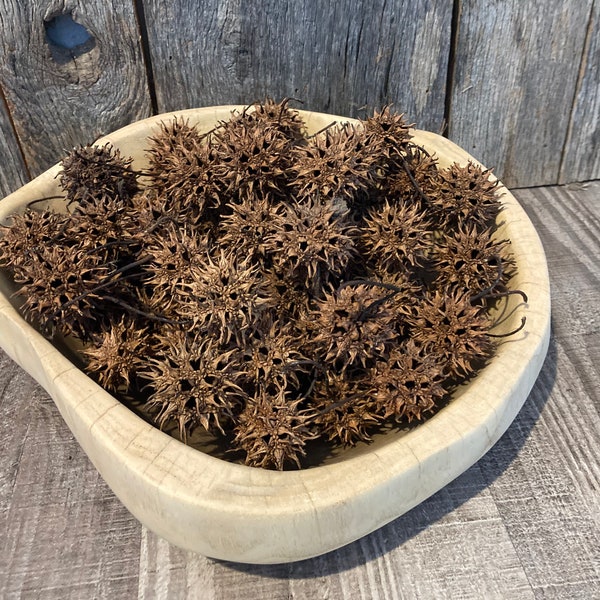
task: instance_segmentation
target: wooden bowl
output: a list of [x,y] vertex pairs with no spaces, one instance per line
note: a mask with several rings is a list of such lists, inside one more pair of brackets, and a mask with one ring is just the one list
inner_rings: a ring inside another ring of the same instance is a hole
[[[446,485],[473,464],[498,440],[517,414],[528,395],[541,368],[549,341],[550,307],[549,283],[543,247],[530,221],[513,196],[500,185],[503,209],[498,236],[510,239],[519,271],[511,285],[527,293],[528,305],[517,296],[510,297],[497,331],[516,329],[523,315],[527,318],[525,329],[503,341],[490,363],[470,383],[459,390],[452,402],[428,421],[406,433],[394,432],[379,436],[373,443],[344,452],[325,464],[300,471],[273,472],[234,464],[185,445],[149,424],[100,387],[21,317],[11,296],[14,286],[0,272],[0,343],[9,356],[38,381],[52,397],[67,424],[104,479],[132,514],[150,529],[175,545],[212,557],[246,563],[284,563],[315,556],[347,544],[392,521]],[[145,141],[161,122],[178,114],[208,132],[218,120],[229,119],[233,105],[188,110],[154,117],[127,126],[98,141],[98,145],[111,141],[125,156],[134,156],[134,166],[143,166]],[[31,200],[60,193],[55,177],[61,168],[57,165],[0,202],[0,223],[7,223],[10,215],[23,210]],[[450,141],[436,134],[415,130],[414,141],[436,156],[441,167],[474,159]],[[341,117],[301,111],[310,133],[321,129],[333,120],[351,121]]]

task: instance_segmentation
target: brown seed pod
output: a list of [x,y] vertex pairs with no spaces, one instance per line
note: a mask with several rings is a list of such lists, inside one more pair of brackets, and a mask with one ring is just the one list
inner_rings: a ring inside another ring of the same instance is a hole
[[245,400],[245,394],[235,381],[236,376],[234,363],[230,359],[233,351],[225,352],[213,341],[207,338],[201,338],[168,326],[164,331],[156,336],[156,349],[153,355],[148,358],[147,367],[139,374],[149,382],[150,395],[146,405],[152,410],[157,410],[156,420],[161,428],[171,422],[177,424],[180,435],[184,440],[198,425],[211,432],[222,432],[226,423],[239,409]]
[[127,390],[130,386],[137,370],[141,368],[144,357],[148,355],[149,337],[148,330],[137,321],[121,316],[119,320],[110,324],[109,328],[99,334],[94,344],[86,347],[83,352],[84,356],[88,359],[86,370],[94,376],[100,385],[113,392],[122,392]]
[[187,223],[196,224],[204,219],[206,215],[218,210],[224,200],[221,196],[222,191],[215,170],[218,160],[208,135],[200,133],[195,126],[190,126],[186,120],[175,118],[171,122],[161,123],[159,132],[150,138],[150,144],[147,150],[149,165],[147,173],[150,178],[150,185],[157,193],[164,204],[164,211]]
[[372,381],[374,390],[374,403],[385,420],[391,418],[397,421],[424,420],[447,395],[443,385],[445,378],[442,365],[410,338],[391,350],[387,359],[379,361],[369,372],[368,378]]
[[315,197],[338,204],[342,207],[354,208],[362,204],[365,196],[374,191],[381,177],[379,170],[378,157],[371,149],[365,146],[365,136],[362,130],[348,124],[340,126],[332,126],[322,133],[312,138],[308,144],[295,147],[294,161],[290,168],[291,186],[294,193],[301,202]]
[[369,210],[365,217],[360,239],[365,254],[373,265],[376,272],[381,273],[388,273],[405,272],[425,264],[426,258],[433,241],[432,224],[418,204],[392,204],[387,200],[380,206]]
[[364,285],[342,287],[332,293],[326,293],[323,299],[315,301],[312,310],[307,314],[305,328],[311,335],[310,345],[319,361],[333,366],[338,372],[343,373],[351,367],[366,366],[373,360],[384,357],[391,343],[395,340],[397,333],[394,327],[395,316],[387,303],[389,291],[378,286]]
[[235,436],[232,442],[233,448],[242,450],[246,453],[245,464],[249,466],[280,470],[288,463],[293,463],[300,469],[300,458],[305,455],[305,444],[316,437],[307,426],[312,417],[311,412],[301,409],[302,399],[289,399],[284,390],[276,388],[269,391],[261,386],[254,398],[250,399],[244,409],[239,415],[234,430]]
[[279,102],[277,102],[270,98],[266,98],[264,101],[255,103],[247,107],[241,115],[234,115],[231,120],[234,125],[238,121],[247,121],[249,124],[261,127],[273,128],[285,139],[295,142],[303,142],[305,135],[305,126],[303,121],[298,112],[289,107],[289,97]]
[[74,148],[62,162],[62,170],[59,175],[60,185],[66,193],[69,203],[87,204],[101,202],[106,198],[119,198],[125,205],[138,192],[139,188],[137,180],[138,174],[131,167],[132,159],[121,157],[119,150],[112,147],[111,143],[107,143],[103,146],[86,145]]
[[376,427],[382,424],[383,418],[373,406],[372,397],[374,390],[372,383],[366,376],[366,372],[361,370],[355,370],[340,374],[333,370],[329,370],[321,379],[317,380],[312,401],[315,412],[314,423],[321,434],[326,437],[328,441],[346,446],[353,446],[360,442],[370,442],[372,433]]
[[331,277],[335,278],[342,274],[355,254],[354,240],[355,228],[353,223],[349,220],[347,211],[340,213],[337,208],[329,202],[322,202],[317,198],[311,198],[306,201],[295,205],[285,205],[285,211],[274,214],[271,231],[264,239],[264,247],[268,257],[272,263],[274,272],[278,274],[282,280],[311,291],[315,295]]
[[490,178],[491,170],[485,170],[471,162],[463,167],[455,163],[446,169],[441,170],[435,192],[430,191],[429,198],[432,204],[433,212],[437,217],[443,229],[461,224],[474,225],[480,230],[484,230],[494,226],[497,217],[501,209],[501,205],[497,193],[497,181]]

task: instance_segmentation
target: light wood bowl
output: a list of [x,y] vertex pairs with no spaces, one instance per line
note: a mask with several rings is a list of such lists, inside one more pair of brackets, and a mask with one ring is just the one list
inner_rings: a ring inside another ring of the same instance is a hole
[[[510,298],[499,331],[516,329],[523,315],[527,318],[525,329],[503,341],[490,363],[434,417],[405,434],[393,432],[378,437],[374,443],[346,451],[324,465],[300,471],[272,472],[231,463],[189,447],[149,424],[100,387],[22,318],[10,296],[13,288],[4,274],[0,274],[0,344],[11,358],[36,379],[53,398],[66,423],[104,479],[132,514],[151,530],[176,545],[210,557],[248,563],[283,563],[311,557],[343,546],[388,523],[435,493],[475,463],[504,433],[524,403],[538,375],[548,347],[550,324],[550,299],[548,275],[544,252],[535,229],[517,201],[503,186],[499,187],[504,208],[498,236],[510,239],[519,272],[510,285],[526,292],[529,302],[525,305],[517,295]],[[143,166],[146,138],[157,129],[158,123],[179,114],[206,131],[241,107],[225,106],[187,110],[153,117],[122,128],[96,143],[112,142],[124,156],[134,156],[134,166]],[[22,211],[31,200],[59,193],[56,176],[61,168],[57,165],[0,202],[0,223],[7,223],[11,214]],[[437,157],[441,166],[475,160],[459,147],[437,134],[414,130],[414,141]],[[301,111],[310,132],[318,131],[333,120],[351,121],[341,117]]]

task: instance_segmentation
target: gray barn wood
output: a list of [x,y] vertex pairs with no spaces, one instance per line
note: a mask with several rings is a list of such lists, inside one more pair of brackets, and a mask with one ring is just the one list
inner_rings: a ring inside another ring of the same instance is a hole
[[[0,79],[30,171],[34,176],[55,163],[74,145],[91,142],[101,135],[149,115],[151,110],[145,67],[142,57],[139,33],[132,2],[66,0],[2,0],[0,12]],[[93,38],[81,54],[50,45],[47,40],[44,22],[57,15],[70,13],[76,22],[86,27]]]
[[269,95],[276,98],[289,96],[302,100],[306,109],[349,116],[365,116],[364,108],[374,109],[390,102],[423,128],[439,131],[444,121],[445,89],[450,42],[451,2],[439,0],[425,2],[346,0],[335,2],[302,0],[297,2],[268,1],[259,3],[234,0],[206,0],[200,3],[193,1],[145,0],[144,4],[159,112],[196,106],[247,103]]
[[0,93],[0,155],[1,159],[0,176],[0,198],[16,190],[28,181],[29,177],[13,130],[8,111]]
[[596,1],[593,5],[588,28],[586,43],[581,63],[579,84],[576,96],[560,174],[560,182],[575,182],[600,178],[600,3]]
[[[449,137],[490,167],[495,167],[495,173],[509,186],[516,187],[556,183],[561,162],[592,3],[588,0],[573,3],[562,0],[539,2],[515,0],[500,2],[493,0],[464,0],[461,4],[449,127]],[[598,118],[598,105],[593,110]],[[577,143],[584,141],[577,136]]]

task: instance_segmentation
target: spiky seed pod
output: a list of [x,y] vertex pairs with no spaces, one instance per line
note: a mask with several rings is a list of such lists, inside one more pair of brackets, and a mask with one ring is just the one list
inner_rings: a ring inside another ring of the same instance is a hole
[[277,224],[283,219],[284,204],[274,204],[265,198],[253,198],[246,198],[239,203],[230,205],[231,213],[223,217],[219,225],[219,241],[220,245],[228,248],[242,257],[249,257],[260,264],[264,264],[266,249],[264,243],[265,237],[271,233],[278,225],[274,225],[275,217],[279,217]]
[[396,332],[393,326],[395,316],[387,303],[389,291],[377,286],[359,285],[344,287],[331,293],[326,293],[323,299],[315,301],[313,310],[307,314],[306,328],[312,335],[310,344],[322,363],[334,366],[342,374],[350,367],[365,366],[375,359],[385,356],[388,346],[396,337]]
[[324,377],[316,382],[313,398],[313,402],[315,413],[314,424],[330,442],[340,443],[344,446],[353,446],[360,442],[370,442],[373,430],[382,423],[383,419],[374,409],[371,399],[374,390],[364,371],[355,371],[352,376],[349,372],[342,375],[330,369]]
[[94,344],[86,347],[82,352],[88,360],[86,371],[94,376],[98,383],[110,391],[116,392],[125,390],[129,388],[136,371],[141,367],[143,358],[147,355],[148,345],[148,332],[140,323],[122,316],[119,320],[110,324],[109,328],[100,333]]
[[79,249],[63,245],[55,245],[47,248],[42,253],[21,268],[22,285],[17,294],[24,297],[23,312],[31,320],[39,323],[43,331],[50,332],[57,330],[64,334],[78,336],[85,341],[101,328],[107,315],[98,286],[104,283],[111,270],[106,265],[99,264],[98,257],[92,254],[82,253]]
[[393,168],[385,181],[384,190],[388,198],[393,198],[400,203],[412,205],[417,204],[425,211],[431,207],[429,197],[432,191],[435,195],[435,190],[438,185],[438,172],[437,161],[422,148],[412,143],[405,144],[402,154],[396,160],[398,164]]
[[196,278],[196,271],[202,268],[207,262],[210,249],[210,242],[208,237],[191,233],[187,228],[183,228],[172,222],[168,222],[156,235],[152,234],[148,236],[144,248],[144,256],[148,259],[144,267],[144,281],[148,289],[149,296],[148,301],[151,309],[176,318],[182,305],[194,303],[194,299],[189,297]]
[[191,321],[200,333],[207,335],[226,345],[233,342],[243,346],[245,337],[252,332],[253,328],[263,323],[263,313],[273,307],[274,301],[270,295],[268,285],[261,276],[259,269],[248,261],[222,251],[215,257],[209,257],[207,261],[193,270],[193,281],[189,287],[188,301],[184,298],[179,307],[179,313],[182,319]]
[[214,174],[222,187],[222,194],[233,202],[239,202],[251,197],[284,200],[288,193],[286,172],[289,166],[291,142],[280,134],[278,130],[262,120],[237,119],[223,122],[214,134],[214,150],[219,162],[215,168]]
[[380,273],[405,272],[419,266],[424,266],[426,256],[432,243],[431,223],[418,205],[392,204],[386,200],[381,207],[369,210],[364,221],[364,225],[361,230],[361,241],[365,253],[373,264],[376,271]]
[[262,102],[258,102],[251,105],[240,115],[237,115],[232,118],[233,123],[237,120],[245,120],[251,123],[256,123],[259,127],[266,126],[274,129],[284,138],[294,142],[301,142],[305,136],[305,126],[303,121],[298,112],[289,108],[289,99],[284,99],[278,103],[269,97]]
[[[8,268],[14,273],[15,281],[20,282],[29,280],[28,268],[30,261],[36,261],[38,257],[42,256],[51,248],[61,241],[64,236],[64,231],[70,219],[69,215],[56,213],[48,211],[39,212],[27,209],[24,213],[11,215],[11,222],[10,226],[0,228],[0,268]],[[24,272],[20,272],[23,267]]]
[[453,227],[460,223],[469,224],[474,224],[478,230],[484,230],[493,226],[502,207],[497,194],[497,180],[490,179],[491,171],[485,170],[469,161],[464,167],[455,163],[446,169],[440,170],[436,193],[430,193],[430,200],[442,228]]
[[437,276],[433,284],[442,290],[455,289],[468,291],[473,297],[487,290],[490,294],[494,292],[504,292],[508,281],[514,274],[514,261],[508,254],[508,244],[507,240],[495,241],[492,237],[490,229],[479,231],[474,223],[467,225],[459,226],[453,231],[445,234],[438,239],[433,252],[433,267],[437,272]]
[[389,105],[376,112],[361,123],[364,134],[364,143],[372,155],[377,158],[377,163],[383,177],[387,178],[402,170],[405,159],[406,150],[412,136],[410,132],[410,126],[401,113],[394,113]]
[[422,347],[423,351],[436,357],[437,361],[444,366],[446,375],[460,379],[466,379],[494,353],[494,343],[487,334],[491,326],[490,319],[471,303],[471,296],[462,292],[447,292],[434,291],[426,296],[416,309],[412,308],[412,313],[404,316],[410,327],[410,335],[414,341]]
[[250,387],[255,390],[262,386],[268,389],[278,388],[290,391],[299,389],[301,385],[300,378],[310,372],[314,364],[301,351],[292,324],[274,320],[268,328],[264,326],[247,339],[245,347],[240,349],[240,356]]
[[148,358],[147,368],[139,374],[149,381],[150,396],[147,402],[148,409],[157,411],[157,422],[161,428],[171,422],[177,424],[181,438],[185,439],[198,425],[211,432],[222,431],[226,422],[236,413],[245,401],[245,393],[236,383],[236,375],[234,363],[230,359],[233,351],[226,352],[209,339],[191,335],[178,329],[166,328],[165,332],[156,336],[158,348],[153,355]]
[[149,139],[150,143],[147,152],[149,163],[148,173],[151,187],[155,189],[165,205],[164,210],[193,225],[202,221],[206,214],[218,209],[221,204],[220,186],[214,172],[217,161],[217,157],[206,134],[201,134],[195,126],[190,126],[187,120],[175,118],[171,121],[161,123],[158,133]]
[[138,174],[131,168],[132,158],[122,158],[119,150],[112,147],[111,143],[107,143],[103,146],[86,145],[74,148],[62,162],[62,170],[59,175],[60,185],[66,193],[69,203],[87,204],[101,202],[106,198],[118,198],[126,205],[139,189],[137,180]]
[[300,204],[285,206],[285,212],[274,214],[272,231],[264,238],[264,247],[276,273],[285,281],[293,282],[316,294],[330,276],[337,277],[343,273],[355,253],[354,237],[356,230],[347,213],[342,213],[330,202],[323,203],[317,198],[312,198]]
[[233,446],[246,452],[245,465],[280,470],[288,463],[293,463],[300,469],[300,458],[306,454],[305,448],[306,442],[317,437],[310,430],[308,426],[312,417],[311,413],[301,409],[302,399],[289,399],[284,390],[270,391],[261,386],[255,397],[250,400],[238,417],[234,432]]
[[311,139],[307,145],[294,147],[294,161],[290,168],[291,185],[295,194],[301,202],[311,198],[321,198],[353,208],[362,203],[365,197],[373,190],[380,179],[381,175],[378,169],[377,157],[365,144],[364,132],[346,123],[342,127],[337,126],[331,127],[321,134]]
[[414,419],[419,421],[425,419],[448,394],[443,385],[445,378],[442,366],[412,340],[407,340],[391,350],[387,359],[379,361],[370,371],[368,377],[372,382],[374,390],[374,403],[384,419],[392,418],[396,421],[406,420],[410,422]]

